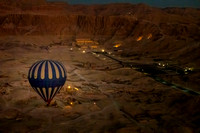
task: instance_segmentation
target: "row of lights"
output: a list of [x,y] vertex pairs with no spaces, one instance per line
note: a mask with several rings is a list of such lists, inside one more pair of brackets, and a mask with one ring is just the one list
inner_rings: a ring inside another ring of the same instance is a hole
[[187,73],[190,72],[194,70],[194,68],[192,67],[185,67],[184,72],[185,74],[189,74]]
[[66,88],[71,89],[71,88],[77,90],[78,92],[79,89],[75,87],[76,88],[72,88],[70,85]]
[[158,63],[159,66],[163,67],[168,66],[168,63]]
[[[77,90],[75,91],[79,91],[79,89],[75,87],[76,88],[72,88],[69,84],[67,88],[70,89],[72,89],[70,88]],[[70,102],[70,105],[73,105],[73,102]],[[96,102],[93,102],[94,105],[96,105]]]
[[[141,41],[144,37],[143,36],[139,36],[136,40],[137,41]],[[150,34],[152,33],[148,34],[147,39],[151,39],[152,38],[152,34]]]
[[[194,70],[194,68],[192,67],[185,67],[184,70],[185,74],[189,74],[187,73],[190,72]],[[158,63],[159,66],[164,67],[168,66],[168,63]]]
[[[69,89],[73,89],[77,91],[79,91],[79,89],[75,87],[76,88],[72,88],[69,84],[67,87]],[[71,102],[70,101],[70,105],[73,105],[75,103]],[[103,49],[101,49],[101,52],[105,52],[105,50]],[[82,53],[86,53],[86,50],[83,50]],[[74,48],[70,48],[71,52],[73,49]],[[96,102],[93,102],[94,105],[96,105]],[[111,52],[107,53],[110,54],[111,54]],[[80,50],[80,49],[79,48],[79,50]]]
[[[72,88],[69,84],[67,87],[69,89],[75,89],[77,92],[79,89],[75,87],[76,88]],[[73,105],[74,103],[72,101],[68,104]]]
[[192,67],[187,67],[183,70],[186,71],[193,71],[195,69]]
[[[86,53],[86,50],[83,50],[82,53]],[[105,52],[104,48],[103,50],[102,48],[101,52]]]

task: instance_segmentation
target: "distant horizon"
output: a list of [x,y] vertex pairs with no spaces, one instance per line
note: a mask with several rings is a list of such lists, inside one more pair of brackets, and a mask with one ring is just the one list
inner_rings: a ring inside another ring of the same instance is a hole
[[178,7],[183,8],[185,7],[200,8],[200,0],[180,0],[182,1],[176,0],[92,0],[94,1],[90,0],[47,0],[45,1],[66,2],[69,4],[75,5],[78,4],[92,5],[93,4],[103,4],[120,3],[126,3],[137,4],[141,3],[149,5],[149,6],[165,8],[168,7]]

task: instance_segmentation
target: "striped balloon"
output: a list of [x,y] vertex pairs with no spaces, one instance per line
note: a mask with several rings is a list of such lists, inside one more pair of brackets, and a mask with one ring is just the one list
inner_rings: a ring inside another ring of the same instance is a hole
[[28,75],[28,79],[33,89],[42,97],[45,102],[47,102],[47,105],[49,105],[54,96],[58,93],[64,84],[66,80],[66,71],[63,65],[60,63],[56,61],[50,60],[41,60],[43,61],[39,61],[33,64],[30,69]]

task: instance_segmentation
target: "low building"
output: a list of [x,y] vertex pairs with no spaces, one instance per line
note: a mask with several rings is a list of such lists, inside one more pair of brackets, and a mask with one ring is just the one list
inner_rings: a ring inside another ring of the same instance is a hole
[[76,45],[82,48],[89,48],[94,49],[98,48],[98,44],[100,44],[96,41],[94,41],[90,39],[76,39]]

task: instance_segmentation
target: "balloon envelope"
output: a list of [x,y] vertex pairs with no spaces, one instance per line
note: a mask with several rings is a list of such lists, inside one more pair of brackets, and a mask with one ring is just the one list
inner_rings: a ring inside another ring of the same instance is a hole
[[49,104],[53,98],[60,90],[64,84],[66,80],[66,71],[63,65],[60,63],[56,61],[50,60],[42,60],[33,64],[30,69],[28,75],[28,79],[32,87],[43,99],[43,100]]

